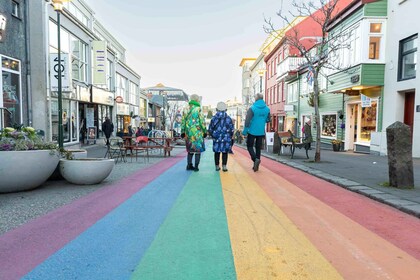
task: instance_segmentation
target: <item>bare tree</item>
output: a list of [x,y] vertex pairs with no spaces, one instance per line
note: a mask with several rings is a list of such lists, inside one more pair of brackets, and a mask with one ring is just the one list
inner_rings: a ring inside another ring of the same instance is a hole
[[174,125],[177,115],[180,114],[181,108],[180,101],[170,101],[166,103],[167,118],[169,119],[170,129],[171,133],[173,133]]
[[[298,51],[299,56],[303,57],[308,71],[312,71],[313,79],[313,95],[314,119],[316,127],[316,139],[315,162],[320,162],[321,158],[321,133],[319,107],[319,102],[320,86],[318,80],[319,75],[322,75],[321,69],[326,68],[334,68],[341,67],[335,62],[330,59],[338,57],[334,54],[340,49],[349,47],[345,40],[346,30],[335,30],[334,33],[328,33],[329,26],[340,10],[351,2],[350,0],[317,0],[313,1],[305,1],[299,2],[293,1],[292,5],[294,10],[284,13],[281,9],[277,14],[284,23],[289,29],[285,32],[278,32],[270,18],[265,20],[264,31],[270,34],[276,34],[284,43]],[[298,24],[292,24],[294,19],[298,17],[307,17],[311,19],[318,30],[314,32],[314,36],[302,35]]]

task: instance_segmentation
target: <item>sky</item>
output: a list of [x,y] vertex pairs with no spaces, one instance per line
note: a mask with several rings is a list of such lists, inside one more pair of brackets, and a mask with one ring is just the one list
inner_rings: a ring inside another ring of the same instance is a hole
[[85,0],[89,7],[93,9],[98,20],[126,49],[127,65],[136,71],[141,77],[141,88],[150,87],[162,82],[165,86],[183,89],[188,95],[197,94],[203,97],[202,104],[215,106],[219,101],[224,101],[237,97],[240,101],[242,88],[242,70],[239,65],[243,57],[258,57],[260,48],[268,36],[264,31],[264,18],[271,18],[277,25],[281,26],[280,18],[275,14],[283,7],[283,11],[287,11],[291,1],[275,0],[119,0]]

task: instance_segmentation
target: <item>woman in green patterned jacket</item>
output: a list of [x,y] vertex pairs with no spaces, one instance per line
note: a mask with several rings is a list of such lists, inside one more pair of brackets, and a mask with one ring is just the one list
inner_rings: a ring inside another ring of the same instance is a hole
[[[186,147],[188,154],[187,161],[187,165],[186,169],[189,170],[199,171],[198,165],[199,167],[201,152],[205,152],[205,146],[204,139],[206,136],[206,129],[204,117],[201,111],[200,102],[199,104],[200,98],[198,95],[194,94],[190,96],[189,109],[187,113],[183,117],[181,127],[181,137],[185,138],[186,142]],[[195,154],[195,166],[192,165],[192,159]]]

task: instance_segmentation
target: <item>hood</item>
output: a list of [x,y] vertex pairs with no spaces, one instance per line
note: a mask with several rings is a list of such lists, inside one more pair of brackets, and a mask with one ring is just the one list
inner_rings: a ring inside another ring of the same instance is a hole
[[257,100],[254,104],[254,106],[260,109],[264,108],[265,106],[266,108],[266,102],[265,104],[264,100],[260,99],[261,100]]
[[221,111],[217,112],[214,116],[216,119],[220,119],[225,118],[227,114],[226,111]]

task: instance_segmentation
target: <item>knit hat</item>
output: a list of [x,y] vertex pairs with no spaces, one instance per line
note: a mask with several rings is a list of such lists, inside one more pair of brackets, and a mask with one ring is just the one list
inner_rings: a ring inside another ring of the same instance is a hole
[[227,106],[226,103],[222,102],[218,102],[216,107],[217,111],[225,111],[227,110]]
[[197,102],[200,102],[200,98],[197,94],[193,94],[190,96],[190,100],[193,100]]

